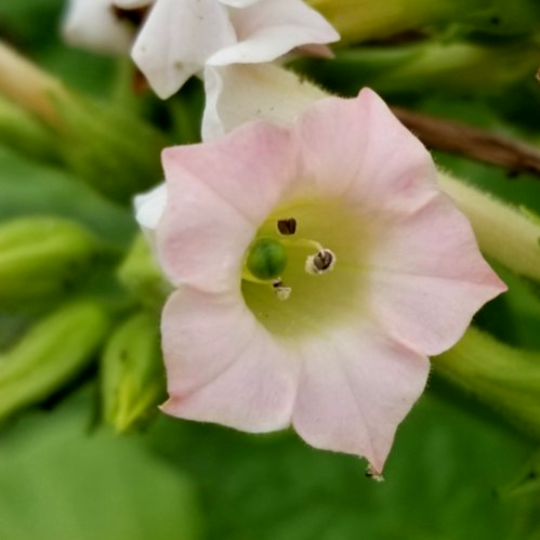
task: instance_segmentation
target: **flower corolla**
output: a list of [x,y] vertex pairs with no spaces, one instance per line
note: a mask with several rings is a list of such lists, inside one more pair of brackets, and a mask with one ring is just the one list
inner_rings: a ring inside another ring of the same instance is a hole
[[167,187],[139,200],[138,220],[153,233],[158,259],[175,292],[169,298],[162,314],[162,341],[170,396],[162,410],[176,417],[218,423],[249,432],[267,432],[292,426],[313,447],[365,456],[374,474],[380,475],[399,425],[423,391],[429,372],[428,356],[439,354],[460,340],[475,311],[506,288],[480,255],[469,222],[437,185],[435,167],[426,149],[392,114],[375,92],[365,88],[356,99],[326,98],[307,108],[289,129],[258,121],[243,125],[222,138],[201,144],[165,149],[163,156]]
[[303,0],[70,0],[63,24],[63,34],[70,43],[103,52],[122,54],[131,49],[132,58],[143,73],[158,96],[164,99],[175,93],[192,75],[201,74],[206,66],[224,66],[234,64],[252,64],[273,61],[294,49],[304,47],[313,52],[325,51],[322,45],[339,40],[339,36],[330,24],[317,12],[305,4]]

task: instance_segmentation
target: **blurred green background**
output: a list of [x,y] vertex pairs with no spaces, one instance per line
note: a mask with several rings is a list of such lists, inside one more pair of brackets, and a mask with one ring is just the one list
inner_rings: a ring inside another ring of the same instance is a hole
[[[142,432],[120,437],[96,421],[97,383],[80,380],[40,406],[4,424],[0,434],[0,539],[6,540],[371,540],[409,539],[414,540],[540,540],[540,458],[534,454],[537,443],[503,425],[495,416],[434,378],[421,400],[399,430],[385,473],[386,481],[379,484],[365,477],[365,463],[353,457],[322,452],[309,448],[290,432],[254,437],[215,426],[189,423],[160,416]],[[397,75],[394,69],[366,69],[366,65],[385,66],[377,45],[357,49],[357,63],[350,63],[347,50],[339,53],[335,64],[312,62],[297,66],[339,92],[352,93],[369,84],[394,103],[458,119],[537,142],[539,134],[530,118],[540,109],[536,95],[529,110],[522,104],[531,91],[530,78],[514,78],[512,84],[488,89],[475,85],[450,88],[444,84],[423,85],[419,71]],[[68,172],[0,144],[0,221],[31,214],[52,214],[75,219],[116,246],[126,247],[136,229],[130,210],[104,198]],[[79,91],[106,100],[114,98],[119,74],[118,61],[65,47],[58,36],[62,0],[19,0],[0,3],[0,36]],[[540,350],[540,302],[535,289],[514,277],[508,276],[513,292],[491,303],[477,318],[478,323],[508,343]],[[540,213],[540,184],[527,176],[509,179],[506,171],[436,152],[437,163],[513,202]],[[191,139],[194,129],[179,133],[166,115],[175,109],[175,104],[162,105],[146,94],[138,100],[139,111],[179,142]],[[201,108],[197,85],[186,90],[179,99],[191,99],[195,118]],[[18,319],[2,312],[3,334],[17,328]],[[449,28],[433,33],[451,43]],[[396,54],[400,45],[390,44],[383,52]],[[479,36],[467,35],[470,44],[479,44]]]

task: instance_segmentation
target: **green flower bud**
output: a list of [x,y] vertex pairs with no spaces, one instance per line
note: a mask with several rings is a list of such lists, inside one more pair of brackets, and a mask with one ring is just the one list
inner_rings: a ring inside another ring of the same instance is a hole
[[325,62],[303,59],[296,64],[331,91],[355,93],[360,86],[371,85],[386,96],[422,94],[435,91],[439,95],[459,95],[469,92],[477,92],[499,96],[503,90],[531,77],[538,69],[539,46],[535,43],[509,43],[504,46],[491,46],[455,39],[448,43],[437,40],[422,41],[418,43],[346,49],[337,53],[336,58]]
[[107,316],[102,308],[90,301],[79,301],[62,307],[40,321],[33,327],[9,350],[0,356],[0,419],[4,419],[26,406],[33,404],[45,399],[58,390],[78,373],[87,366],[106,333],[108,324]]
[[133,195],[148,189],[162,177],[159,157],[162,149],[170,143],[159,131],[139,118],[113,105],[96,103],[87,99],[75,98],[58,103],[58,110],[64,123],[65,134],[60,141],[62,156],[69,168],[107,197],[120,202],[129,202]]
[[81,96],[65,87],[61,82],[32,63],[4,44],[0,44],[0,94],[17,104],[50,130],[50,137],[55,143],[60,158],[71,170],[108,197],[119,201],[128,202],[134,194],[149,188],[161,178],[160,151],[168,142],[164,135],[129,110],[115,104],[104,104]]
[[11,309],[23,307],[28,303],[38,304],[68,294],[84,276],[85,272],[97,258],[98,245],[93,236],[77,223],[58,218],[48,217],[18,218],[0,226],[0,304]]
[[127,256],[121,265],[118,271],[118,278],[122,285],[146,307],[156,310],[162,309],[161,308],[167,296],[171,290],[171,286],[166,282],[147,241],[141,233],[136,238]]
[[33,159],[40,160],[57,165],[60,161],[58,144],[51,136],[50,131],[26,111],[18,107],[0,95],[0,143],[17,151],[24,153]]
[[442,355],[433,358],[434,371],[468,394],[475,400],[490,407],[498,415],[530,437],[540,438],[540,354],[516,349],[497,341],[489,335],[474,328],[469,328],[460,342]]
[[278,278],[286,268],[288,257],[286,249],[279,240],[269,237],[263,237],[255,240],[249,247],[246,262],[246,267],[250,274],[256,278],[264,281]]
[[101,394],[104,420],[119,433],[123,433],[146,421],[157,411],[157,406],[165,399],[165,378],[160,347],[159,328],[159,319],[143,311],[131,317],[118,326],[110,338],[103,353],[101,367]]
[[419,30],[436,25],[462,25],[462,30],[485,33],[487,35],[519,35],[532,34],[537,30],[540,19],[540,6],[537,0],[455,0],[387,0],[383,2],[376,0],[307,0],[310,4],[324,15],[340,34],[342,38],[341,43],[356,44],[365,41],[379,40],[411,30]]

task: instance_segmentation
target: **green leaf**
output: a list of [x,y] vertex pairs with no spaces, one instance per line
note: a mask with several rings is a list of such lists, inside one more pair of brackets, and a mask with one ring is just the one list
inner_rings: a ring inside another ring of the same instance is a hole
[[41,414],[26,418],[12,430],[3,433],[0,449],[0,538],[8,540],[196,540],[200,538],[198,510],[191,482],[185,474],[157,460],[139,444],[137,439],[116,438],[107,432],[88,434],[85,430],[87,400],[82,400],[82,407],[70,400],[63,409],[54,414]]
[[398,540],[476,540],[511,539],[515,520],[519,518],[511,501],[496,497],[496,488],[507,483],[527,453],[525,445],[506,432],[428,394],[419,404],[398,432],[395,445],[385,471],[385,482],[377,483],[365,477],[365,462],[354,457],[315,450],[302,443],[292,432],[262,436],[247,435],[212,426],[162,419],[149,442],[172,462],[178,463],[196,477],[205,502],[205,517],[209,524],[208,540]]
[[29,214],[56,215],[77,220],[86,225],[98,235],[117,245],[123,245],[129,241],[135,229],[135,223],[130,210],[121,208],[99,195],[77,178],[52,167],[38,164],[22,157],[0,146],[0,221]]

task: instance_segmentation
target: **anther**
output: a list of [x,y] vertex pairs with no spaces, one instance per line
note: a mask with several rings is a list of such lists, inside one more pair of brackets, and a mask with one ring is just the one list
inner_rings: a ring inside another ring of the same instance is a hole
[[377,482],[383,482],[384,478],[381,473],[378,472],[370,465],[369,464],[365,472],[365,476],[374,480]]
[[335,267],[336,258],[333,252],[328,249],[323,248],[314,255],[309,256],[306,261],[305,269],[307,273],[316,275],[325,273],[330,271]]
[[284,301],[288,299],[292,291],[291,287],[284,285],[281,279],[277,279],[272,284],[276,295],[279,300]]
[[279,220],[277,224],[278,230],[282,235],[294,235],[296,231],[297,226],[296,219],[292,218],[285,219]]

